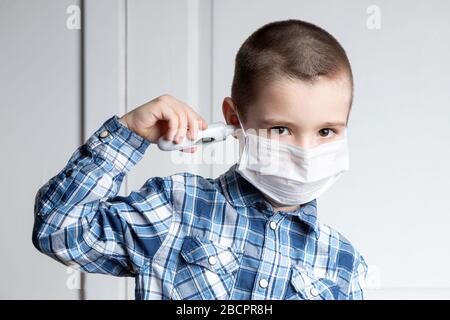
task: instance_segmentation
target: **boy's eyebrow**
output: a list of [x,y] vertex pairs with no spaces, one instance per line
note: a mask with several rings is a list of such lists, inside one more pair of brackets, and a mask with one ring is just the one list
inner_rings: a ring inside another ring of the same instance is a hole
[[295,125],[295,123],[287,120],[277,119],[271,118],[267,118],[269,119],[262,119],[262,123],[270,125]]
[[[290,125],[294,126],[297,124],[288,120],[274,119],[270,118],[268,119],[264,119],[263,118],[262,123],[270,125]],[[345,122],[335,121],[337,122],[333,122],[327,121],[329,122],[325,122],[318,126],[319,127],[331,127],[346,126],[346,124]]]
[[335,126],[346,126],[346,123],[344,122],[326,122],[321,125],[320,126],[320,127]]

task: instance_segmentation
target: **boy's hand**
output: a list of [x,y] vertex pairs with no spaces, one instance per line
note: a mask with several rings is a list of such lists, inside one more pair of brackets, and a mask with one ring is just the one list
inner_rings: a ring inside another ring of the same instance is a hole
[[[160,137],[165,137],[166,140],[170,140],[176,143],[180,143],[185,136],[192,140],[196,139],[198,131],[206,129],[207,125],[203,118],[190,107],[182,102],[171,96],[165,94],[154,99],[140,106],[124,115],[120,119],[128,128],[137,134],[154,143],[158,141]],[[182,150],[186,152],[194,152],[196,148]]]

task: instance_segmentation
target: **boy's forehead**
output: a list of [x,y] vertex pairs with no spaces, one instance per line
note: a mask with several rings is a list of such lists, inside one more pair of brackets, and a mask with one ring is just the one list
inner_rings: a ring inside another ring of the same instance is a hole
[[274,81],[262,87],[255,102],[250,108],[255,108],[248,113],[253,120],[271,122],[275,121],[284,122],[291,122],[305,126],[318,124],[324,122],[345,122],[349,111],[351,100],[351,87],[349,81],[344,78],[338,79],[331,79],[324,77],[320,77],[314,83],[310,83],[299,80],[283,79]]

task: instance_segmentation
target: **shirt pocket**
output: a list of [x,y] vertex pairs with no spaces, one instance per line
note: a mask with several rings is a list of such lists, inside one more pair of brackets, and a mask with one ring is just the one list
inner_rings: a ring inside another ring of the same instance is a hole
[[186,237],[183,242],[180,253],[180,257],[174,279],[174,285],[172,297],[175,299],[204,299],[208,300],[219,299],[230,299],[235,284],[237,271],[240,265],[240,261],[242,254],[239,250],[219,244],[210,240],[197,237]]
[[320,278],[314,275],[313,272],[300,265],[292,265],[291,269],[292,271],[290,281],[291,286],[286,295],[286,299],[291,300],[333,300],[337,297],[339,289],[338,285],[332,280],[324,278]]

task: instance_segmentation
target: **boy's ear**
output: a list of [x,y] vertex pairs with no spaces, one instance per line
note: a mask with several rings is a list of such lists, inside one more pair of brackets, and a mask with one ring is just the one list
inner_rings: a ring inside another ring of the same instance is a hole
[[222,110],[226,123],[229,125],[239,126],[239,121],[237,117],[235,109],[236,107],[234,103],[230,97],[227,97],[223,99]]

